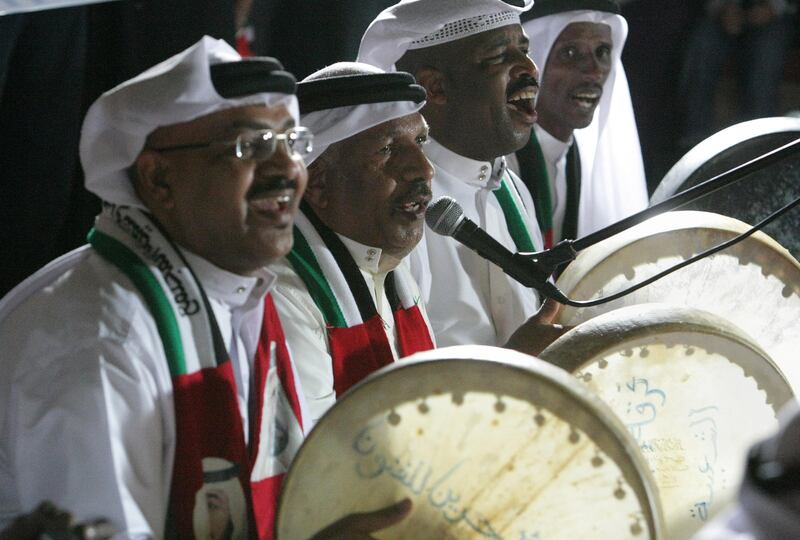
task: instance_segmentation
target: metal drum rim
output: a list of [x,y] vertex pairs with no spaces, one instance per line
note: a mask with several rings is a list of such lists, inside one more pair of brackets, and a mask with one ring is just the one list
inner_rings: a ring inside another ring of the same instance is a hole
[[[678,188],[695,172],[711,158],[715,157],[733,147],[728,142],[732,137],[741,142],[763,136],[778,133],[800,132],[800,118],[788,117],[769,117],[745,121],[726,128],[710,136],[696,145],[680,158],[663,177],[650,198],[650,206],[661,202],[678,192]],[[689,174],[679,174],[688,169]]]
[[[620,315],[630,315],[624,330],[625,341],[644,338],[649,330],[658,328],[671,333],[690,330],[696,333],[729,340],[739,347],[749,350],[767,361],[763,371],[773,372],[775,377],[767,381],[757,372],[734,361],[743,371],[745,376],[754,378],[759,388],[764,390],[767,396],[767,402],[777,414],[794,396],[790,383],[776,362],[751,336],[730,321],[716,314],[697,308],[654,302],[626,306],[599,315],[576,326],[553,342],[541,353],[540,358],[572,373],[582,369],[591,361],[577,359],[589,356],[596,358],[613,349],[621,340],[609,337],[610,330],[617,329]],[[580,339],[586,339],[578,354],[572,354]],[[781,389],[773,386],[773,381],[780,381]],[[653,320],[658,316],[662,320]]]

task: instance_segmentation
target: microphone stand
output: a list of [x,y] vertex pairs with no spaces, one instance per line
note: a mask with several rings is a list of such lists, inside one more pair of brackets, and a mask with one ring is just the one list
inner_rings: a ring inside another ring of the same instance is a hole
[[800,137],[794,141],[731,169],[646,209],[577,240],[564,239],[550,249],[532,253],[515,253],[514,258],[519,260],[519,265],[527,267],[528,278],[526,286],[537,288],[560,302],[573,304],[548,281],[558,268],[576,258],[578,252],[632,227],[656,215],[678,208],[741,180],[752,173],[782,160],[800,151]]

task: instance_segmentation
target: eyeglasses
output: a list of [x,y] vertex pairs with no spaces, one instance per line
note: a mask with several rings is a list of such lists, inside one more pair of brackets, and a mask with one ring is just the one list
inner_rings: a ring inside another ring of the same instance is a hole
[[235,148],[235,156],[241,160],[250,160],[263,161],[269,159],[277,149],[278,142],[283,141],[288,154],[294,158],[308,156],[313,150],[313,133],[307,128],[298,126],[287,130],[283,133],[278,133],[270,129],[255,131],[240,135],[234,141],[212,141],[208,143],[200,143],[148,149],[163,152],[207,148],[217,145],[229,146]]

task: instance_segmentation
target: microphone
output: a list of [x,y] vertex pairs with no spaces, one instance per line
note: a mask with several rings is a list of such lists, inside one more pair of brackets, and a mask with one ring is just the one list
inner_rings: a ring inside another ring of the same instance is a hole
[[464,215],[462,207],[452,197],[442,196],[427,208],[425,219],[428,227],[438,234],[452,237],[502,269],[507,274],[524,286],[536,289],[546,296],[551,297],[563,303],[566,298],[548,279],[551,275],[544,269],[540,268],[535,259],[530,256],[513,253]]

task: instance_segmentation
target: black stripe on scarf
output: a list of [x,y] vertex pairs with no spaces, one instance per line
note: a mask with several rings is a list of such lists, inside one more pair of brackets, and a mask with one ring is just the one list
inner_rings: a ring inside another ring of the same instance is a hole
[[581,168],[580,155],[578,149],[577,144],[574,140],[567,152],[566,164],[567,200],[561,238],[564,239],[573,239],[577,238],[578,230],[579,208],[581,189]]
[[301,210],[314,227],[326,246],[331,252],[344,277],[356,303],[363,322],[367,321],[378,314],[370,291],[358,266],[349,251],[336,234],[319,219],[307,203],[304,200],[301,204]]

